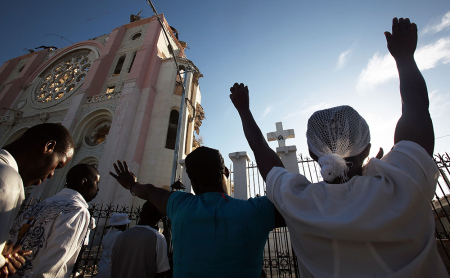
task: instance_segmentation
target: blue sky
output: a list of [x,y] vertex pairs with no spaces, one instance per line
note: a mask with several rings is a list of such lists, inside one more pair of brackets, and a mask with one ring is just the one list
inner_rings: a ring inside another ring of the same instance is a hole
[[[315,110],[346,104],[353,106],[368,121],[372,136],[372,157],[381,146],[387,151],[392,147],[394,130],[401,108],[397,74],[393,58],[389,55],[383,33],[390,30],[392,17],[408,17],[419,26],[419,39],[416,60],[427,82],[436,137],[436,152],[450,151],[450,2],[446,0],[414,1],[290,1],[286,0],[272,1],[187,1],[153,0],[157,11],[164,14],[169,23],[179,31],[180,39],[188,43],[187,55],[196,65],[204,76],[200,81],[202,101],[206,117],[200,130],[206,145],[220,150],[226,158],[230,152],[246,151],[253,157],[243,134],[239,117],[229,99],[229,89],[235,81],[249,85],[253,113],[264,134],[275,130],[275,122],[282,121],[285,129],[295,129],[296,138],[287,140],[287,145],[296,145],[300,153],[307,154],[305,133],[307,119]],[[23,49],[46,45],[61,47],[109,33],[115,28],[129,22],[129,14],[141,12],[144,17],[153,16],[152,11],[145,0],[131,1],[116,0],[42,1],[18,0],[4,2],[0,11],[0,63],[26,53]],[[274,149],[277,142],[269,142]]]

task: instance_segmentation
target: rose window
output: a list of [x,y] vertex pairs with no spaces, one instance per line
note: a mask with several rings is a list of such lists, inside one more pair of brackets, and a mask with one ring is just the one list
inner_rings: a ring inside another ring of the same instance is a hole
[[93,59],[90,51],[81,51],[69,55],[57,61],[52,67],[48,69],[41,75],[42,79],[41,83],[38,86],[34,96],[35,100],[40,103],[51,103],[49,102],[60,100],[71,95],[77,89],[81,86],[90,68]]

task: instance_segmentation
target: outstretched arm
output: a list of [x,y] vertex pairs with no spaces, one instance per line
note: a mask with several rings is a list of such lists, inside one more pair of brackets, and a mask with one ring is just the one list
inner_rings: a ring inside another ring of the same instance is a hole
[[248,87],[242,83],[240,84],[236,83],[230,89],[231,94],[230,97],[240,116],[242,123],[245,136],[255,156],[256,162],[262,177],[265,181],[267,175],[273,167],[284,167],[283,163],[276,153],[270,148],[261,131],[254,119],[249,107],[249,94]]
[[404,140],[413,141],[420,145],[432,156],[434,148],[434,133],[432,121],[429,112],[429,102],[427,89],[425,81],[416,64],[414,58],[414,54],[417,44],[417,26],[408,19],[399,18],[401,19],[393,18],[392,33],[385,32],[388,48],[396,62],[399,74],[400,84],[400,91],[402,102],[402,115],[397,124],[394,137],[394,143]]
[[138,197],[150,201],[158,209],[161,214],[166,215],[166,208],[171,192],[161,188],[156,187],[151,184],[142,184],[138,183],[135,175],[130,171],[126,162],[117,161],[117,166],[116,163],[113,164],[116,174],[109,172],[125,189],[129,190]]

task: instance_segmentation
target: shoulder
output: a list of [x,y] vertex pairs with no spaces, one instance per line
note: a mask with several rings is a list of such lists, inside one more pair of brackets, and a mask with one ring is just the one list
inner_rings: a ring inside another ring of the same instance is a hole
[[158,241],[163,240],[165,243],[165,236],[161,233],[160,232],[155,230],[156,231],[154,231],[157,237]]
[[12,166],[2,163],[0,163],[0,187],[5,185],[5,183],[9,184],[13,183],[22,185],[22,180],[20,175]]
[[62,207],[61,214],[79,214],[90,218],[90,214],[88,210],[88,205],[83,198],[80,193],[71,189],[65,188],[59,192],[55,195],[45,200],[46,201],[51,201],[58,205]]
[[169,202],[173,202],[186,199],[187,198],[194,196],[193,194],[181,191],[175,191],[170,195],[168,203]]
[[108,240],[112,238],[116,238],[118,236],[122,233],[123,233],[122,231],[118,230],[114,230],[116,229],[108,231],[104,237],[104,240],[108,239]]
[[71,200],[66,202],[59,202],[58,206],[60,210],[60,213],[58,217],[58,221],[63,225],[77,226],[80,228],[88,228],[91,220],[90,214],[87,208],[78,204],[77,202]]
[[169,217],[177,212],[178,208],[182,205],[185,205],[187,200],[191,199],[191,200],[195,199],[193,194],[181,191],[176,191],[171,194],[169,198],[167,203],[166,210],[167,214]]
[[267,176],[266,181],[267,189],[267,195],[269,199],[273,201],[274,195],[277,191],[289,190],[301,190],[305,188],[312,183],[304,176],[299,174],[295,174],[287,172],[287,170],[281,167],[273,167]]
[[72,199],[69,199],[64,201],[59,203],[62,207],[62,214],[76,214],[81,216],[84,218],[89,218],[90,220],[90,215],[89,211],[87,207]]
[[11,166],[17,173],[18,171],[18,167],[17,162],[11,154],[7,151],[3,149],[0,149],[0,165],[6,165]]
[[409,177],[415,180],[419,183],[435,183],[439,175],[439,171],[434,160],[425,150],[425,149],[416,143],[411,141],[400,141],[395,145],[393,149],[380,160],[376,159],[372,159],[368,162],[366,175],[372,176],[381,175],[396,177],[404,176]]
[[312,183],[308,180],[307,180],[305,176],[298,174],[289,173],[285,168],[279,167],[273,167],[267,176],[267,182],[266,180],[267,185],[271,184],[271,185],[279,183],[292,183],[298,185],[302,185],[300,184],[308,185]]
[[231,202],[229,202],[229,210],[233,211],[231,215],[238,218],[241,224],[246,227],[251,225],[252,229],[257,229],[253,232],[261,233],[267,237],[267,233],[273,229],[274,227],[275,211],[275,207],[271,201],[265,196],[261,196],[263,197],[250,198],[247,200],[236,199],[230,197]]
[[23,185],[21,177],[17,171],[12,167],[8,165],[0,163],[0,199],[4,201],[14,202],[23,195],[24,198],[24,192]]
[[144,226],[137,225],[123,232],[120,236],[124,238],[127,242],[130,241],[135,241],[138,239],[140,239],[142,243],[145,242],[150,243],[154,243],[160,233],[156,230],[148,226],[142,225]]
[[0,208],[2,212],[7,214],[12,213],[14,216],[18,211],[18,209],[25,198],[23,185],[22,180],[18,172],[12,167],[6,164],[0,163]]
[[425,149],[418,144],[414,142],[410,141],[399,141],[393,148],[390,152],[381,159],[383,161],[390,162],[394,163],[398,155],[403,160],[408,159],[412,160],[419,164],[428,165],[426,164],[435,166],[433,158],[429,155]]
[[73,206],[78,208],[76,211],[76,213],[79,217],[80,218],[87,223],[88,227],[90,225],[91,221],[94,221],[93,225],[95,225],[95,218],[91,217],[91,215],[89,211],[86,207],[80,206]]
[[255,206],[260,207],[264,207],[273,208],[273,204],[272,203],[267,197],[268,196],[263,196],[261,197],[251,198],[247,200],[247,202]]
[[230,210],[239,215],[243,217],[244,215],[253,219],[261,218],[274,220],[272,215],[274,214],[275,207],[271,201],[265,196],[261,196],[263,197],[250,198],[247,200],[237,199],[232,197],[228,197],[229,202],[225,203],[230,206]]

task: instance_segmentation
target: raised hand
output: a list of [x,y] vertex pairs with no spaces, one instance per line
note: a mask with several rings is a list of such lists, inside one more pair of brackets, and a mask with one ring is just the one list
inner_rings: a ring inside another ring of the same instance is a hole
[[230,98],[232,102],[238,111],[239,112],[249,108],[249,91],[247,86],[246,85],[245,87],[243,83],[237,84],[239,83],[235,83],[230,89],[231,95],[230,93]]
[[166,208],[168,200],[171,194],[171,192],[162,188],[156,187],[151,184],[142,184],[138,183],[135,175],[131,172],[130,172],[127,164],[124,160],[122,164],[122,162],[118,160],[117,163],[113,164],[116,174],[109,172],[111,176],[115,178],[125,189],[130,190],[130,193],[142,199],[150,201],[163,215],[166,215]]
[[376,156],[375,158],[380,159],[384,156],[384,152],[383,147],[382,149],[380,146],[379,151]]
[[413,55],[416,49],[418,36],[417,35],[417,27],[415,23],[411,23],[407,17],[406,19],[400,18],[401,19],[394,18],[392,25],[392,33],[386,31],[385,34],[384,32],[387,42],[387,46],[392,56],[396,59],[409,58],[413,57]]
[[130,172],[127,164],[124,160],[122,164],[122,162],[118,160],[116,166],[116,163],[113,164],[116,174],[109,172],[109,174],[115,178],[124,188],[129,190],[132,185],[137,182],[137,179],[135,175],[131,172]]
[[385,31],[388,49],[396,61],[400,82],[400,92],[402,103],[402,115],[399,120],[395,129],[394,142],[395,144],[403,140],[415,142],[424,148],[430,156],[433,156],[434,144],[434,132],[429,110],[429,101],[427,89],[425,81],[414,59],[414,55],[417,45],[417,26],[407,18],[394,18],[392,24],[392,33]]
[[245,136],[249,144],[255,155],[255,158],[257,162],[260,173],[264,180],[266,180],[266,176],[273,167],[284,167],[283,164],[278,156],[268,145],[250,110],[249,105],[249,88],[242,83],[241,84],[235,83],[230,89],[230,98],[239,113],[243,127]]

